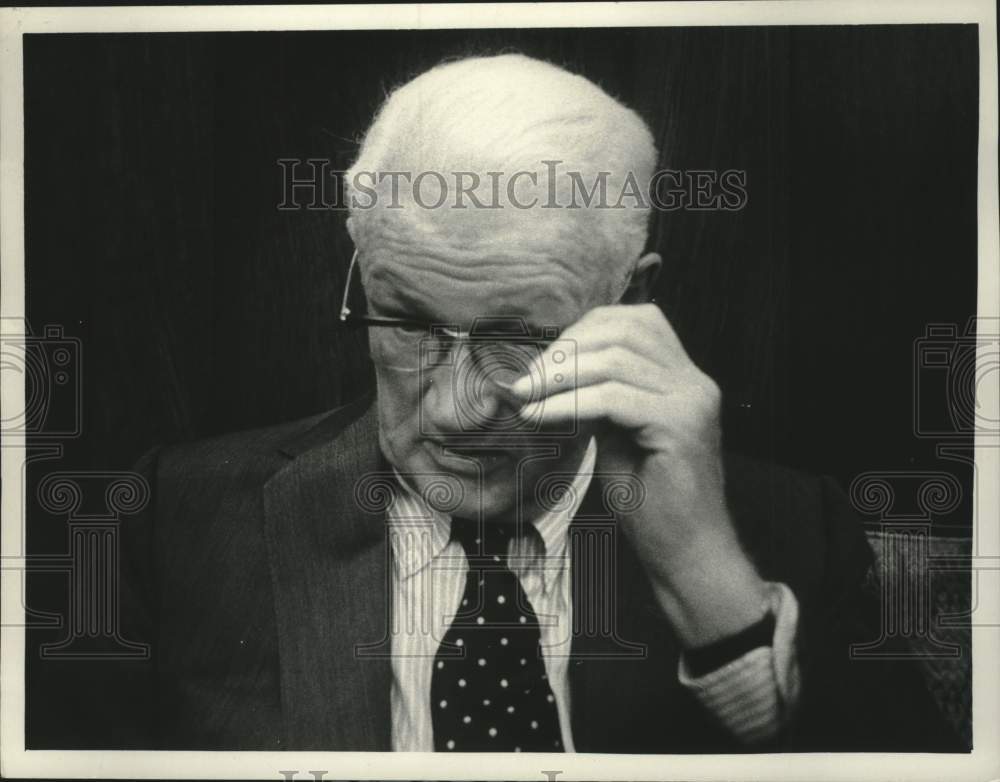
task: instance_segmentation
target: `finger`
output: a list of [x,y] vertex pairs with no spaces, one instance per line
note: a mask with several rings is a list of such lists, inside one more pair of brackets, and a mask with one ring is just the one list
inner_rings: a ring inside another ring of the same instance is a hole
[[585,313],[578,321],[563,332],[562,336],[567,336],[570,330],[578,326],[590,328],[594,328],[598,331],[614,330],[618,324],[624,324],[627,330],[640,329],[656,335],[667,343],[668,347],[683,349],[682,343],[662,309],[654,303],[621,304],[598,306]]
[[659,420],[660,398],[651,392],[615,381],[609,381],[552,396],[541,402],[532,402],[521,408],[520,414],[524,419],[539,420],[543,425],[547,422],[555,423],[575,419],[583,421],[606,420],[620,427],[632,429],[641,428]]
[[696,368],[686,356],[663,348],[663,344],[643,345],[634,338],[629,341],[615,341],[599,334],[597,339],[588,341],[558,340],[527,366],[527,373],[508,386],[516,397],[534,401],[569,389],[609,380],[620,380],[654,392],[662,392],[679,378],[688,377]]
[[[528,362],[523,375],[502,385],[520,399],[533,399],[537,396],[547,396],[565,390],[567,378],[576,377],[578,356],[581,366],[592,360],[598,361],[593,373],[594,380],[613,378],[611,373],[604,374],[601,365],[608,356],[591,357],[613,349],[624,348],[649,362],[643,366],[659,365],[668,369],[671,375],[685,374],[693,365],[662,313],[655,305],[615,305],[595,308],[587,313],[544,350],[539,357]],[[639,385],[656,390],[651,381],[661,382],[664,377],[662,371],[649,376]],[[632,374],[624,374],[623,378],[628,379]]]
[[523,400],[537,401],[568,391],[606,382],[618,382],[656,394],[664,394],[681,374],[636,353],[627,347],[616,345],[577,355],[575,362],[570,358],[558,365],[544,365],[524,383],[516,383],[511,389]]
[[668,356],[681,363],[691,361],[674,331],[656,304],[641,305],[616,305],[595,308],[584,315],[581,319],[565,330],[550,348],[554,348],[559,343],[576,345],[578,352],[600,349],[614,345],[626,345],[636,352],[653,360]]

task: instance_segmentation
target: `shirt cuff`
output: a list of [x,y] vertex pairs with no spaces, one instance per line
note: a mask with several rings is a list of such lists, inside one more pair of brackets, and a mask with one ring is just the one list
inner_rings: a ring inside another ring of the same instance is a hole
[[775,619],[772,646],[760,646],[715,670],[698,677],[691,676],[684,654],[679,658],[678,679],[734,735],[746,744],[755,744],[775,737],[787,722],[797,702],[800,688],[798,664],[795,653],[795,639],[798,621],[798,605],[794,594],[785,584],[773,582],[767,584],[771,611]]

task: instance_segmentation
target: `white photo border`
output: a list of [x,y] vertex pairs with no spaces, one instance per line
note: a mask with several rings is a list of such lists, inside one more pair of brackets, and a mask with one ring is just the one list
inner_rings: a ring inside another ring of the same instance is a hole
[[[311,779],[325,769],[324,779],[476,779],[781,780],[999,780],[1000,770],[996,729],[1000,713],[1000,572],[982,573],[979,613],[986,625],[973,627],[973,719],[976,747],[970,754],[812,753],[740,755],[474,754],[324,752],[211,752],[25,751],[24,608],[21,599],[24,557],[19,547],[24,521],[24,501],[20,494],[24,444],[6,436],[2,444],[2,595],[0,645],[0,776],[62,778],[284,779],[283,770],[299,769],[295,779]],[[23,34],[56,33],[396,29],[819,25],[976,23],[979,34],[978,317],[1000,318],[1000,256],[998,252],[998,143],[996,6],[989,0],[859,2],[855,0],[763,0],[759,2],[687,2],[158,7],[0,8],[0,260],[0,313],[5,319],[24,317],[24,225]],[[979,481],[973,521],[973,551],[1000,556],[1000,480]],[[977,437],[976,465],[979,475],[1000,477],[999,448]],[[995,384],[977,388],[977,401],[991,421],[1000,419],[1000,395]],[[24,386],[5,383],[0,391],[3,411],[24,409]]]

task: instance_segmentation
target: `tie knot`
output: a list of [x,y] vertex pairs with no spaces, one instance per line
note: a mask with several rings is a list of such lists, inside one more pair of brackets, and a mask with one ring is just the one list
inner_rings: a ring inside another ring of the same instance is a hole
[[500,522],[480,522],[459,518],[452,518],[451,537],[462,545],[467,557],[498,556],[507,558],[509,542],[516,535],[513,525]]

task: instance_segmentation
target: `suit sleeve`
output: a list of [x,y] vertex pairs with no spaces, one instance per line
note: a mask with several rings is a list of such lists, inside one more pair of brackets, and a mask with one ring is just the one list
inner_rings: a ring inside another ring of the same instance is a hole
[[916,659],[906,656],[909,648],[900,643],[892,656],[876,658],[853,655],[850,646],[880,639],[883,622],[879,600],[864,588],[864,581],[875,560],[861,524],[846,497],[832,479],[822,479],[822,513],[826,538],[825,573],[818,588],[801,605],[797,650],[801,677],[801,689],[798,707],[780,741],[783,748],[804,751],[960,751],[964,748],[933,702]]
[[771,613],[775,619],[772,634],[767,645],[761,645],[717,668],[696,677],[691,671],[685,653],[681,653],[678,665],[678,679],[721,724],[742,743],[749,746],[765,744],[778,735],[797,705],[799,682],[795,644],[798,622],[798,608],[795,596],[785,583],[768,583]]

